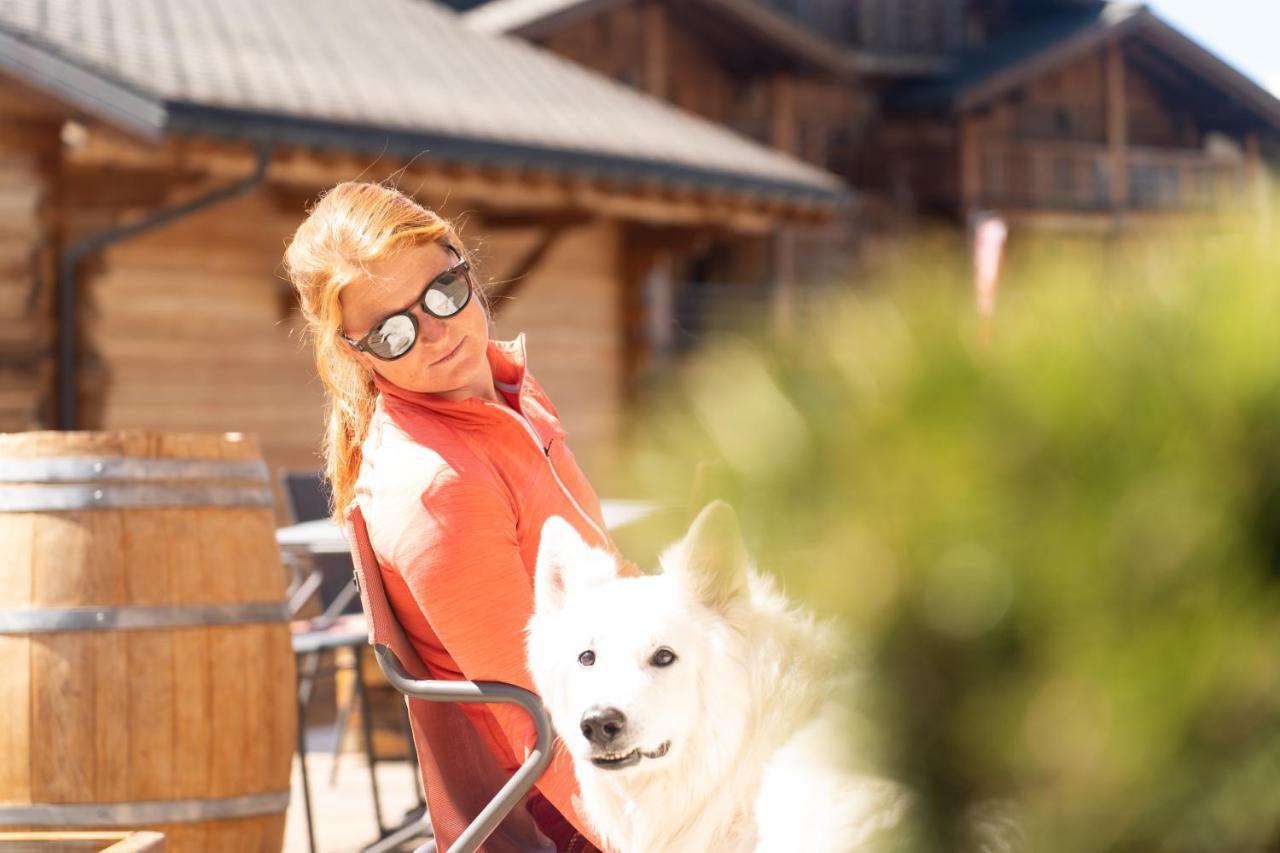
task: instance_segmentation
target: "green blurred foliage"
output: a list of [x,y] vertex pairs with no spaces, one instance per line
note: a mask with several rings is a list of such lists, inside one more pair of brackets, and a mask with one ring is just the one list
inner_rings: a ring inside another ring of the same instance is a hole
[[991,802],[1006,804],[1029,851],[1280,851],[1280,239],[1264,239],[1250,226],[1212,238],[1175,237],[1099,248],[1046,246],[1025,250],[1008,268],[989,342],[975,317],[967,260],[928,244],[877,282],[814,306],[788,332],[739,337],[710,346],[652,401],[632,458],[637,486],[651,496],[682,503],[699,462],[703,489],[735,503],[759,565],[781,576],[790,596],[851,627],[850,663],[866,669],[856,702],[879,731],[877,764],[920,794],[911,849],[968,850],[965,816]]

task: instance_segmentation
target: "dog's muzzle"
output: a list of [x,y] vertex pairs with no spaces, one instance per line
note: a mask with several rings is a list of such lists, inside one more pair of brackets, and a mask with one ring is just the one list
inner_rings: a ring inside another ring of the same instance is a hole
[[580,721],[581,734],[593,745],[592,763],[599,768],[618,769],[633,766],[643,758],[659,758],[665,755],[670,747],[670,741],[665,742],[656,749],[650,752],[635,748],[625,751],[617,747],[626,740],[627,722],[625,714],[617,708],[594,706],[586,711]]

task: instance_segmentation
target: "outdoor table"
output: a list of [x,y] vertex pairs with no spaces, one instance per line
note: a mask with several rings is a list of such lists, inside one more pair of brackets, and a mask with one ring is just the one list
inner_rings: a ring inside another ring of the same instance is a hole
[[[296,524],[278,529],[275,537],[282,550],[300,555],[349,554],[349,547],[340,525],[330,519],[320,519]],[[660,509],[658,505],[648,501],[617,499],[608,499],[601,502],[602,511],[606,528],[614,530],[648,517]]]

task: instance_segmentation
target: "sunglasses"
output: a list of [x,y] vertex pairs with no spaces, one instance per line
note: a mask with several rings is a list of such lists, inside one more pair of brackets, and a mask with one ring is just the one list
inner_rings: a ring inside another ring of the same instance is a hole
[[473,287],[469,263],[465,259],[459,262],[431,280],[412,305],[381,320],[366,334],[357,341],[342,335],[344,341],[358,351],[365,352],[381,360],[388,361],[399,359],[410,352],[418,339],[419,322],[412,309],[416,305],[431,316],[444,320],[461,312],[469,303]]

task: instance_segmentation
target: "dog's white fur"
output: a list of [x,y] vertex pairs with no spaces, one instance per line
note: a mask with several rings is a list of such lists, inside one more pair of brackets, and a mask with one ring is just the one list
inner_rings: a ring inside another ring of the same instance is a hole
[[[771,582],[751,568],[734,513],[725,503],[714,503],[703,511],[684,538],[663,555],[659,575],[621,579],[611,555],[589,547],[565,520],[552,517],[543,528],[537,567],[536,608],[528,633],[529,668],[555,726],[573,756],[582,795],[581,810],[610,848],[623,853],[660,853],[664,851],[835,851],[856,849],[899,816],[904,798],[892,784],[846,772],[842,763],[845,748],[832,700],[832,638],[809,617],[790,607]],[[594,707],[616,708],[626,715],[626,728],[607,749],[593,746],[580,730],[583,713]],[[640,761],[624,768],[600,768],[591,759],[629,754],[639,748]],[[662,648],[675,652],[675,662],[657,666],[653,655]],[[578,660],[584,650],[595,654],[589,665]]]

